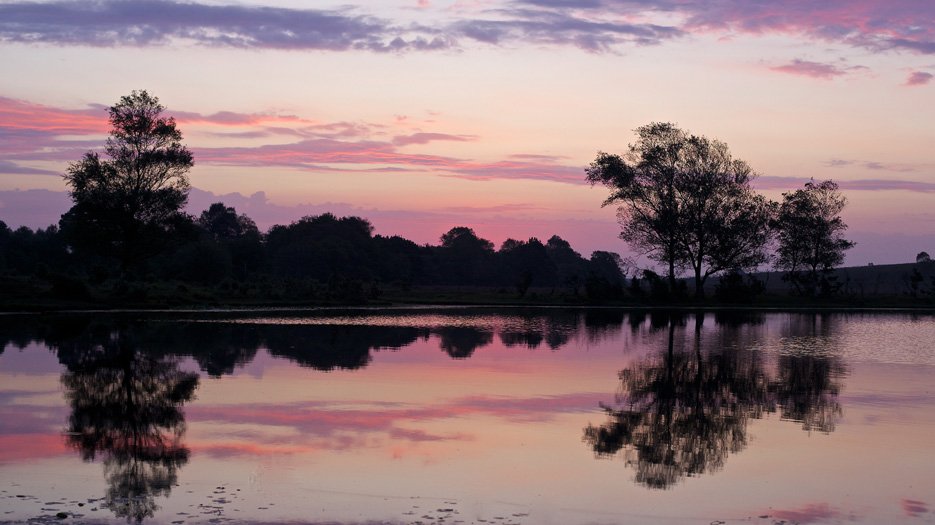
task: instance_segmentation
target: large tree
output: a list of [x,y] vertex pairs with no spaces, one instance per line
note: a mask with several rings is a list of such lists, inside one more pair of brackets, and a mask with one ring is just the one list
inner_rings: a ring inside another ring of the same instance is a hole
[[653,123],[636,129],[638,140],[629,146],[628,152],[623,156],[601,152],[586,170],[587,180],[592,184],[601,183],[611,189],[611,193],[602,206],[623,202],[617,213],[622,227],[621,238],[632,246],[643,251],[652,259],[667,265],[670,289],[675,289],[676,269],[683,260],[678,251],[678,222],[679,204],[676,191],[676,179],[678,174],[680,151],[687,134],[670,123]]
[[191,222],[181,211],[186,202],[189,189],[188,172],[193,165],[193,156],[181,142],[182,136],[173,118],[163,116],[164,108],[157,98],[144,91],[134,91],[108,109],[112,129],[104,147],[105,160],[98,152],[90,151],[79,161],[70,165],[64,177],[75,205],[62,218],[61,224],[73,247],[100,255],[116,257],[125,271],[136,262],[158,250],[165,241],[166,234]]
[[806,183],[803,188],[784,194],[775,225],[779,242],[776,267],[786,271],[786,279],[792,282],[798,292],[805,295],[820,293],[826,295],[834,290],[833,268],[843,263],[845,251],[856,245],[843,237],[847,227],[840,215],[846,204],[846,198],[839,192],[837,184],[830,180],[819,182],[813,180]]
[[603,205],[621,203],[618,214],[622,229],[621,238],[653,259],[667,265],[669,288],[675,290],[676,270],[688,267],[694,272],[696,296],[701,297],[707,277],[723,270],[752,268],[766,261],[765,247],[769,239],[769,228],[773,207],[767,200],[753,191],[750,185],[755,175],[746,163],[732,157],[726,143],[690,134],[669,123],[653,123],[636,129],[637,139],[623,156],[603,153],[587,168],[587,180],[593,184],[600,183],[613,190]]

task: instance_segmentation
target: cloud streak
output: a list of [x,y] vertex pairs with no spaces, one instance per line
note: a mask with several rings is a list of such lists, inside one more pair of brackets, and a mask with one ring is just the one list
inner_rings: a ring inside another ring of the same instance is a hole
[[[182,111],[168,111],[181,126],[192,126],[182,131],[208,129],[211,135],[255,139],[290,137],[294,142],[244,146],[212,147],[189,145],[199,165],[250,167],[277,167],[321,173],[355,172],[424,173],[475,180],[512,179],[530,179],[575,184],[585,183],[581,167],[563,165],[554,157],[517,154],[503,160],[485,161],[413,152],[413,148],[438,141],[468,142],[479,140],[477,136],[440,132],[418,132],[396,136],[388,140],[382,136],[389,125],[345,122],[321,122],[292,115],[221,112],[207,115]],[[17,175],[58,175],[62,172],[28,166],[29,162],[56,162],[62,164],[78,160],[86,150],[100,148],[109,126],[103,105],[78,110],[57,108],[6,98],[0,98],[0,156],[0,174]]]
[[770,70],[777,72],[826,80],[830,80],[840,76],[846,75],[857,70],[867,69],[862,66],[841,67],[834,64],[830,64],[804,60],[800,59],[795,59],[790,62],[782,65],[770,67]]
[[450,46],[444,37],[435,35],[423,28],[404,29],[382,19],[345,10],[296,9],[239,5],[223,5],[179,2],[168,0],[140,0],[131,2],[108,0],[89,2],[58,1],[45,3],[17,2],[0,5],[0,39],[10,42],[97,46],[101,47],[166,45],[175,41],[187,41],[214,47],[341,51],[358,50],[381,52],[415,49],[442,49]]
[[[263,404],[230,406],[192,407],[187,411],[189,422],[243,425],[247,423],[258,430],[240,436],[250,443],[198,443],[194,447],[218,456],[276,453],[294,453],[318,450],[342,450],[380,445],[389,440],[418,443],[473,440],[474,436],[463,432],[433,433],[417,427],[422,424],[448,419],[482,416],[517,422],[545,422],[562,413],[588,412],[597,407],[602,395],[597,393],[573,393],[564,395],[522,398],[479,396],[467,397],[432,405],[416,405],[397,403],[376,403],[373,407],[355,409],[337,408],[318,402],[271,406]],[[291,428],[290,433],[265,433],[261,427]]]
[[935,77],[932,73],[925,72],[921,71],[913,71],[908,77],[904,85],[909,86],[920,86],[929,84]]
[[623,45],[656,45],[692,34],[712,34],[721,36],[778,34],[883,52],[892,50],[935,55],[935,4],[910,0],[831,0],[819,3],[790,0],[772,2],[680,0],[505,0],[485,3],[454,18],[446,10],[419,9],[437,18],[423,24],[405,20],[404,8],[397,12],[397,19],[376,17],[352,8],[327,10],[228,4],[187,3],[171,0],[70,2],[62,0],[42,3],[20,1],[0,4],[0,41],[105,47],[126,46],[161,46],[183,41],[209,47],[324,51],[415,52],[461,49],[469,43],[499,46],[536,45],[576,47],[591,52],[609,52]]

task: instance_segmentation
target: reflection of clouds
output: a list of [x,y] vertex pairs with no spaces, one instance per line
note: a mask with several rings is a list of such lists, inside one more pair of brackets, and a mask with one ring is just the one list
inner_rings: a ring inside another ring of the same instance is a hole
[[[596,393],[577,393],[568,395],[519,398],[491,396],[472,396],[432,405],[412,405],[400,403],[369,403],[353,409],[341,408],[322,402],[268,405],[260,404],[245,406],[193,406],[187,411],[188,421],[205,423],[202,433],[208,433],[200,441],[192,444],[198,451],[221,457],[245,454],[286,454],[312,452],[319,450],[344,450],[366,447],[380,447],[392,441],[415,443],[456,441],[468,441],[474,438],[472,434],[454,430],[450,432],[432,432],[418,426],[457,418],[493,417],[517,423],[537,423],[549,421],[558,414],[591,411],[603,395]],[[234,433],[229,431],[232,425],[241,429]],[[220,428],[216,441],[213,432]]]
[[63,454],[69,452],[62,441],[61,436],[56,433],[41,434],[37,433],[23,433],[25,434],[0,435],[0,464],[16,462],[23,462],[36,459],[40,459]]
[[911,499],[902,499],[900,503],[903,511],[906,516],[913,517],[917,517],[928,512],[929,512],[928,506],[925,502]]
[[804,524],[820,522],[831,519],[847,517],[844,513],[825,502],[819,503],[808,503],[797,509],[777,510],[771,510],[768,514],[773,518],[792,521],[792,522]]

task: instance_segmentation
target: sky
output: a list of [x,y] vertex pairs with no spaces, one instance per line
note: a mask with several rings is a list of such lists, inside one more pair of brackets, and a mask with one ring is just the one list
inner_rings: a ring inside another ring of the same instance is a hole
[[101,147],[109,131],[106,108],[137,88],[157,96],[176,121],[195,157],[188,210],[195,214],[220,200],[255,219],[261,229],[325,212],[369,218],[378,233],[434,244],[448,228],[465,225],[498,245],[507,238],[561,236],[586,257],[594,250],[614,250],[644,266],[645,260],[619,240],[615,208],[600,206],[609,190],[586,184],[583,171],[599,151],[622,153],[633,140],[635,127],[666,120],[694,133],[720,139],[759,174],[754,187],[775,200],[812,178],[838,181],[849,203],[843,216],[857,245],[847,256],[846,265],[911,262],[919,251],[935,251],[935,3],[928,0],[770,0],[373,0],[362,3],[290,1],[0,1],[0,219],[12,227],[53,225],[70,204],[62,173],[86,151]]

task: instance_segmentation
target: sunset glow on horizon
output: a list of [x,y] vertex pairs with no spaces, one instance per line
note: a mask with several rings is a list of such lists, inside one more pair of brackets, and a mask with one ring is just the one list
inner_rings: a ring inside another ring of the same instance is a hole
[[636,127],[655,121],[671,121],[692,132],[723,140],[760,175],[753,185],[773,200],[811,179],[835,179],[850,202],[843,215],[857,246],[847,254],[846,265],[912,262],[917,252],[935,250],[935,4],[910,0],[751,3],[739,0],[408,0],[359,3],[299,2],[60,1],[0,1],[0,58],[5,67],[0,93],[0,219],[10,226],[46,227],[70,206],[62,173],[87,150],[101,148],[109,130],[106,108],[136,88],[157,96],[177,122],[195,158],[188,211],[196,214],[218,200],[255,219],[261,229],[327,211],[370,219],[377,233],[436,244],[440,235],[454,226],[468,226],[498,245],[507,238],[561,236],[586,257],[594,250],[608,250],[639,258],[619,239],[614,207],[601,208],[607,189],[587,186],[583,170],[599,151],[624,153]]

